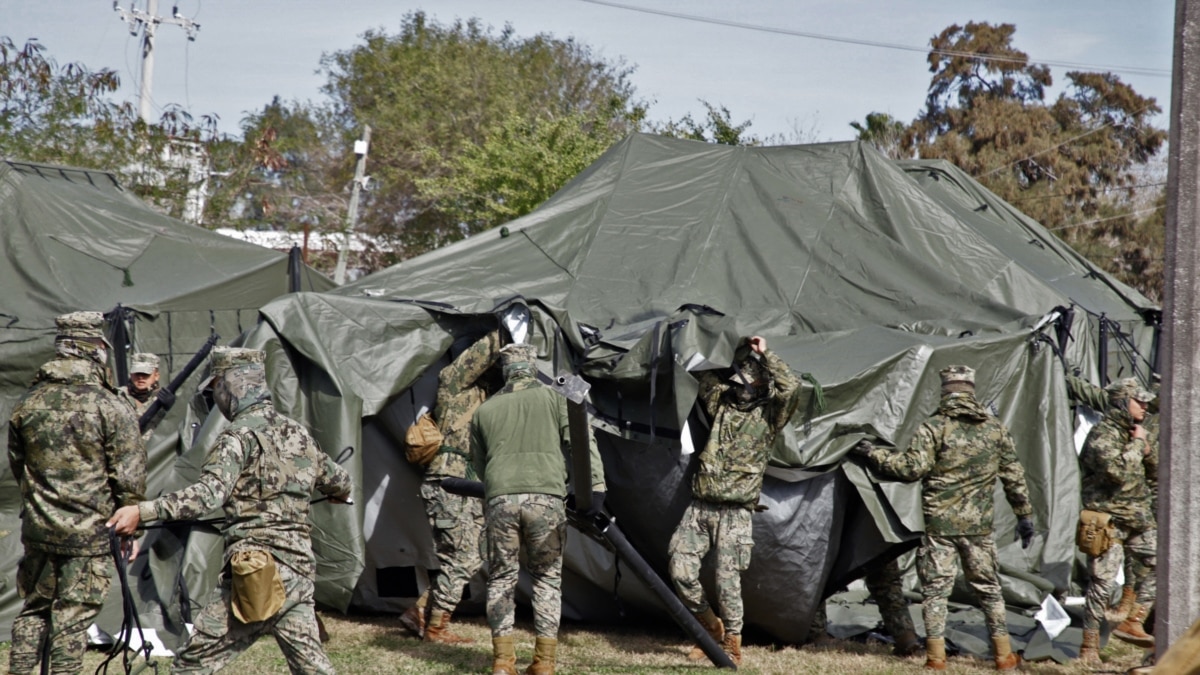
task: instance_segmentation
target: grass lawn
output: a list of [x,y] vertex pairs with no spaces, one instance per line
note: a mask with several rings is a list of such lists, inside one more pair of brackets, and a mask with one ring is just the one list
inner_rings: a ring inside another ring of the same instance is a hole
[[[467,617],[454,623],[454,631],[475,640],[474,644],[459,646],[426,644],[410,636],[393,615],[346,615],[321,613],[331,639],[325,646],[339,674],[450,673],[489,673],[491,661],[490,635],[484,617]],[[713,673],[711,665],[688,662],[682,631],[668,623],[633,623],[625,625],[564,624],[560,634],[558,672],[565,675],[591,673]],[[745,645],[742,673],[835,675],[841,673],[894,674],[923,672],[924,657],[901,659],[891,656],[888,645],[839,641],[823,647],[796,648],[757,644]],[[1101,652],[1105,663],[1096,672],[1075,663],[1063,666],[1049,662],[1025,665],[1024,672],[1053,674],[1120,673],[1141,663],[1142,651],[1114,640]],[[272,638],[261,639],[226,670],[240,675],[288,673],[287,666]],[[519,612],[517,625],[518,669],[522,672],[531,659],[533,639],[531,618]],[[965,657],[951,657],[949,672],[967,674],[995,672],[990,663]],[[106,655],[89,651],[83,673],[94,673]],[[123,672],[119,658],[109,665],[108,674]],[[169,662],[161,659],[160,672],[167,673]],[[5,668],[8,660],[8,644],[2,647]]]

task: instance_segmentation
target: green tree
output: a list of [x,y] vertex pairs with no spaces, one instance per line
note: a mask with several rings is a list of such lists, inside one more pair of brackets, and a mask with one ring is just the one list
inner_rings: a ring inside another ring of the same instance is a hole
[[[644,115],[644,106],[635,101],[628,67],[599,58],[584,44],[543,35],[520,39],[509,25],[498,32],[474,19],[444,25],[428,19],[422,11],[406,14],[396,35],[377,30],[365,32],[360,45],[324,56],[321,63],[328,80],[322,89],[332,101],[333,118],[347,145],[365,124],[374,129],[367,169],[380,187],[364,201],[361,218],[369,232],[399,237],[408,256],[420,253],[497,223],[496,217],[519,213],[558,188],[566,169],[591,160],[612,140],[632,131]],[[520,162],[551,154],[551,147],[513,149],[511,154],[495,145],[506,138],[528,143],[564,144],[581,155],[563,163],[526,164],[507,168],[539,174],[521,176],[521,182],[504,186],[500,171],[478,171],[473,175],[457,176],[458,172],[482,169],[481,158],[501,155]],[[515,194],[524,186],[537,191],[515,201]],[[483,187],[491,192],[479,197],[465,191]]]
[[884,154],[893,159],[906,159],[912,155],[903,148],[903,143],[907,129],[906,124],[885,113],[869,113],[865,118],[865,125],[855,121],[849,124],[858,132],[858,140],[868,142]]
[[658,134],[680,138],[727,145],[761,145],[765,142],[751,134],[745,134],[752,123],[748,120],[735,124],[732,120],[732,115],[727,107],[712,104],[704,100],[699,101],[705,108],[705,117],[699,122],[689,113],[679,120],[669,120],[664,123],[650,125],[650,130]]
[[[1047,103],[1045,91],[1053,82],[1048,68],[1030,63],[1027,55],[1011,45],[1015,26],[971,22],[964,26],[952,25],[931,40],[930,70],[933,74],[923,112],[908,128],[901,148],[925,158],[942,158],[954,162],[1003,198],[1018,206],[1107,270],[1120,274],[1122,269],[1158,270],[1151,259],[1136,260],[1138,255],[1162,256],[1146,238],[1132,207],[1139,168],[1155,157],[1166,141],[1166,132],[1151,125],[1151,118],[1161,110],[1154,99],[1141,96],[1112,73],[1067,72],[1068,87],[1057,99]],[[1156,297],[1162,278],[1133,279],[1135,287]],[[1129,245],[1113,243],[1131,237]]]
[[61,65],[47,54],[44,46],[32,38],[19,48],[9,37],[0,37],[0,155],[16,159],[114,171],[128,188],[170,214],[182,215],[188,190],[198,179],[189,175],[186,165],[172,158],[214,141],[216,119],[208,115],[197,121],[177,106],[168,106],[157,123],[145,124],[128,102],[115,102],[111,97],[121,85],[117,73],[109,69],[91,70],[80,62]]

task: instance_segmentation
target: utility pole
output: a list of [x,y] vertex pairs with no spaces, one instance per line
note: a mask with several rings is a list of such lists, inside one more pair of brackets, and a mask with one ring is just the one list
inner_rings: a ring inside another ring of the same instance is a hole
[[143,12],[135,7],[132,0],[128,10],[119,7],[118,0],[114,0],[113,9],[121,14],[121,19],[130,25],[130,34],[135,36],[142,30],[142,62],[139,101],[139,113],[144,122],[151,124],[151,91],[153,75],[155,33],[159,24],[177,25],[186,30],[188,41],[194,41],[201,25],[179,14],[177,5],[173,7],[171,17],[157,17],[157,8],[158,0],[147,0],[147,11]]
[[1200,407],[1200,289],[1200,187],[1200,12],[1200,0],[1176,0],[1166,213],[1164,332],[1163,427],[1159,477],[1158,550],[1157,561],[1156,646],[1159,656],[1200,617],[1200,500],[1200,417],[1195,413]]
[[366,161],[371,134],[371,126],[365,125],[362,140],[355,141],[354,148],[357,159],[355,174],[344,232],[343,244],[339,252],[334,275],[334,282],[339,285],[344,284],[348,252],[351,246],[353,231],[356,224],[360,194],[365,185],[367,179],[364,175]]

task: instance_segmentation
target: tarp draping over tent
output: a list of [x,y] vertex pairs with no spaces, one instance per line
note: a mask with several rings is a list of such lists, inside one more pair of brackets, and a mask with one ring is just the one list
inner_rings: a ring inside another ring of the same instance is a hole
[[[54,355],[55,316],[71,311],[98,310],[121,316],[132,350],[158,353],[163,384],[179,371],[214,330],[228,342],[256,323],[260,306],[289,291],[297,279],[301,290],[322,291],[334,287],[328,279],[304,266],[289,274],[289,255],[224,237],[156,212],[123,188],[111,173],[0,160],[0,288],[5,289],[0,304],[0,416],[5,426],[0,443],[7,445],[7,423],[13,406],[29,385],[38,367]],[[19,491],[5,462],[0,477],[0,556],[0,639],[6,639],[19,604],[14,579],[20,554]],[[149,443],[149,490],[152,495],[177,481],[172,475],[178,451],[192,442],[185,395]]]

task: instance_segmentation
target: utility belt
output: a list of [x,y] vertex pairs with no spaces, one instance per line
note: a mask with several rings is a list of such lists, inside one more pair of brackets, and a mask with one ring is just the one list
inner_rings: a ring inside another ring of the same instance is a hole
[[1085,509],[1081,511],[1076,536],[1076,545],[1081,552],[1092,557],[1098,557],[1108,551],[1113,545],[1121,542],[1117,535],[1117,529],[1112,520],[1112,515],[1102,512]]

